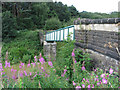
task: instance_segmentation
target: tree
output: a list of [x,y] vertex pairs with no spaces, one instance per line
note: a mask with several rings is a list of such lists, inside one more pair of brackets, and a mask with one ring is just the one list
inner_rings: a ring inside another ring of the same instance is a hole
[[3,40],[6,38],[12,38],[16,37],[17,33],[17,24],[16,19],[12,14],[10,11],[6,11],[2,13],[2,36]]
[[38,28],[43,28],[45,24],[46,19],[47,20],[49,8],[48,7],[46,4],[47,3],[34,3],[31,8],[31,11],[32,19],[34,23],[37,27]]
[[69,7],[68,8],[69,12],[71,13],[71,17],[77,17],[79,14],[76,8],[72,5]]
[[45,29],[48,30],[54,30],[58,29],[62,27],[62,23],[60,22],[58,18],[54,17],[51,18],[46,21]]

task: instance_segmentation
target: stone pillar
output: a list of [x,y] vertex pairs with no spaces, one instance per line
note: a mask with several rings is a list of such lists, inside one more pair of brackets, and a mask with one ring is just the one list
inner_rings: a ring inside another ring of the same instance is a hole
[[56,42],[52,43],[51,44],[51,54],[50,52],[51,56],[51,60],[55,61],[56,59],[56,44],[57,46]]
[[56,60],[56,42],[53,43],[44,41],[43,52],[44,50],[44,55],[48,60],[52,60],[52,61]]

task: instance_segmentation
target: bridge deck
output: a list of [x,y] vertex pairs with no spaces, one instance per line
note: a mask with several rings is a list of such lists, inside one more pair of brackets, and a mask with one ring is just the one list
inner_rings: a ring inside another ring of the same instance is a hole
[[53,31],[46,33],[46,41],[62,41],[67,40],[68,35],[72,36],[71,37],[71,40],[74,40],[75,38],[75,30],[74,25],[72,25],[67,27],[66,27]]

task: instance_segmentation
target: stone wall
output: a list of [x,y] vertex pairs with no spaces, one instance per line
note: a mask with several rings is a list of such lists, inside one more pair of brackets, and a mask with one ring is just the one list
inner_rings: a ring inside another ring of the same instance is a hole
[[55,61],[56,59],[56,42],[48,42],[44,41],[43,52],[44,52],[44,56],[49,60]]
[[40,44],[43,45],[43,51],[44,55],[46,58],[46,59],[50,60],[54,60],[52,61],[56,60],[56,42],[48,42],[44,41],[46,40],[46,33],[54,30],[39,30],[39,32]]
[[116,69],[118,65],[119,59],[120,57],[118,53],[119,41],[119,33],[118,35],[119,29],[119,25],[120,19],[118,18],[113,19],[114,18],[110,19],[92,19],[94,20],[89,19],[85,19],[81,20],[79,19],[74,21],[75,29],[75,36],[76,42],[75,44],[77,48],[87,49],[85,50],[91,54],[91,59],[92,57],[95,63],[96,63],[95,66],[98,67],[102,68],[107,69],[111,66],[112,66]]

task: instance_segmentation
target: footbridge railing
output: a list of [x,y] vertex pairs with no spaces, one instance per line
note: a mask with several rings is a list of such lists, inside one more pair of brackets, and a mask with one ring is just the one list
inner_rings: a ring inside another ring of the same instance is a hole
[[69,26],[56,30],[46,33],[46,41],[62,41],[67,40],[68,35],[70,34],[72,36],[70,37],[72,41],[73,40],[75,39],[75,29],[74,25],[70,25],[72,26]]

